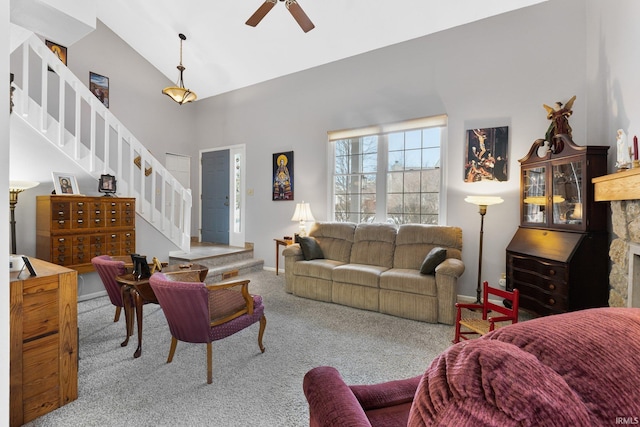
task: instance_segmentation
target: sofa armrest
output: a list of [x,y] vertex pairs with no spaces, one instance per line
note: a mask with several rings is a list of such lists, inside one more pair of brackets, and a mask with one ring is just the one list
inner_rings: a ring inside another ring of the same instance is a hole
[[457,279],[461,276],[465,269],[464,264],[461,260],[454,258],[448,258],[435,268],[435,273],[438,301],[438,322],[451,325],[454,324],[456,313],[455,305],[457,300]]
[[441,263],[436,267],[435,271],[436,275],[444,275],[451,276],[457,278],[461,276],[465,270],[464,264],[462,260],[455,258],[447,258]]
[[378,384],[368,385],[355,385],[349,386],[365,411],[399,405],[405,403],[412,402],[417,388],[423,375],[420,375],[415,377],[401,380],[396,380]]
[[303,382],[303,390],[309,405],[310,427],[330,426],[362,427],[371,425],[360,403],[349,386],[345,384],[337,370],[333,367],[321,366],[313,369],[305,374]]
[[294,269],[295,263],[304,259],[303,256],[302,251],[299,244],[292,244],[285,247],[283,253],[285,264],[285,291],[288,293],[293,293],[295,286],[295,280]]
[[299,244],[295,243],[297,244],[293,244],[286,246],[282,253],[285,258],[288,257],[298,257],[298,256],[302,258],[302,251]]

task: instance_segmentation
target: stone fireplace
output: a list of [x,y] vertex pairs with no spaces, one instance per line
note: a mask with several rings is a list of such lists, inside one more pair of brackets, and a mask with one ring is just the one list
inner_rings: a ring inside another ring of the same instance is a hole
[[[612,265],[610,275],[610,288],[609,305],[619,307],[628,306],[630,301],[634,302],[633,307],[640,307],[640,252],[640,199],[631,201],[611,201],[613,236],[609,252]],[[630,289],[633,293],[633,298],[629,301]]]
[[630,170],[616,173],[594,179],[595,189],[595,200],[599,202],[610,201],[612,216],[612,240],[609,250],[609,255],[611,260],[609,305],[613,307],[640,307],[640,167]]

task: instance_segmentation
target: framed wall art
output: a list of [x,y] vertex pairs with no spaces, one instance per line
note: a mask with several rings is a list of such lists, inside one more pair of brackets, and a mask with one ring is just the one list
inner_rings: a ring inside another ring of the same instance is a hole
[[62,61],[64,65],[67,65],[67,48],[54,42],[45,39],[45,43],[48,48]]
[[502,126],[504,127],[482,128],[471,129],[466,131],[466,142],[467,146],[465,152],[464,182],[497,181],[508,181],[508,126]]
[[90,81],[89,88],[92,93],[103,103],[106,108],[109,108],[109,78],[93,72],[90,72]]
[[276,153],[273,154],[273,174],[272,189],[273,201],[288,200],[294,200],[294,170],[293,151],[288,152]]
[[78,185],[75,176],[67,173],[52,172],[53,182],[55,191],[57,195],[76,195],[80,194],[78,189]]

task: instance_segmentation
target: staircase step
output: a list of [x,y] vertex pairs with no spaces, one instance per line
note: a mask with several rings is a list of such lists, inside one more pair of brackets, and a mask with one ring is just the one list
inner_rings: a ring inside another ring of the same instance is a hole
[[214,283],[248,273],[262,270],[264,265],[264,260],[253,258],[253,250],[252,246],[242,247],[237,247],[213,244],[192,244],[191,248],[189,252],[176,251],[170,253],[169,261],[171,264],[176,263],[196,263],[209,267],[209,272],[205,282],[209,283]]
[[231,279],[230,280],[238,276],[249,273],[263,270],[264,260],[251,258],[228,264],[218,266],[210,268],[205,282],[209,284],[212,283],[216,283],[224,280]]
[[212,267],[216,267],[233,263],[253,258],[253,249],[218,245],[213,245],[209,246],[200,246],[192,247],[190,253],[178,251],[169,253],[169,263],[183,263],[187,262],[196,263]]

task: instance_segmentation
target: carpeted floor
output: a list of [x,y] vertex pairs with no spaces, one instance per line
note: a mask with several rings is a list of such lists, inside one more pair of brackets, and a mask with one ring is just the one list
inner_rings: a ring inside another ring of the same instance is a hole
[[349,384],[374,383],[420,375],[435,356],[451,344],[454,332],[453,326],[428,324],[361,310],[295,297],[284,292],[284,275],[276,276],[273,272],[263,271],[242,276],[251,279],[250,291],[264,297],[267,325],[264,338],[266,351],[261,355],[257,343],[258,323],[228,338],[213,343],[213,384],[206,385],[206,346],[179,342],[173,363],[166,363],[171,337],[161,309],[156,305],[145,305],[142,357],[133,359],[138,336],[133,336],[127,348],[119,346],[124,337],[124,315],[119,323],[113,323],[114,308],[106,296],[79,303],[79,396],[76,401],[31,422],[26,426],[222,426],[308,426],[308,411],[302,388],[303,375],[314,366],[327,365],[336,367]]

